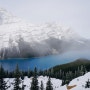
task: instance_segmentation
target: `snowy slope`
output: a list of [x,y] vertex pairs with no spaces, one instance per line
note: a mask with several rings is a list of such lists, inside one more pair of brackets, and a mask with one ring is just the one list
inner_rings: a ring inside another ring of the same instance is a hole
[[[72,30],[68,28],[62,27],[61,25],[54,23],[49,23],[41,25],[35,25],[28,23],[24,22],[24,21],[17,17],[12,15],[12,14],[1,8],[0,9],[0,58],[4,59],[5,58],[10,58],[23,57],[38,56],[42,56],[46,55],[53,54],[61,53],[73,48],[77,45],[78,46],[74,49],[84,46],[84,49],[86,45],[87,47],[86,42],[87,40],[82,38]],[[66,47],[67,45],[67,49]]]
[[[52,78],[51,77],[51,81],[53,85],[53,90],[61,90],[59,89],[63,90],[67,90],[66,87],[67,86],[61,86],[61,83],[62,81],[58,79]],[[25,90],[30,90],[32,79],[33,78],[29,78],[25,77],[23,84],[26,85]],[[48,78],[49,77],[44,76],[46,77],[41,76],[39,77],[38,78],[39,88],[41,84],[41,80],[42,82],[43,80],[44,90],[46,90],[46,85]],[[13,77],[12,79],[6,78],[5,81],[7,82],[7,86],[9,86],[11,87],[7,89],[9,90],[13,90],[13,85],[14,81]],[[19,85],[22,87],[22,84]]]
[[72,80],[69,85],[71,86],[74,85],[78,85],[76,87],[71,90],[90,90],[90,88],[85,88],[86,82],[87,80],[88,82],[88,78],[90,81],[90,72],[87,73],[83,76],[81,76]]
[[[75,85],[77,86],[69,90],[90,90],[90,88],[85,88],[86,82],[86,80],[87,82],[89,78],[90,80],[90,72],[89,72],[84,75],[74,79],[70,82],[68,86],[72,86]],[[62,80],[57,79],[53,78],[51,78],[51,81],[53,86],[53,90],[67,90],[67,89],[66,85],[62,86],[61,87]],[[48,78],[47,76],[39,76],[38,79],[38,85],[40,88],[41,82],[42,81],[43,81],[44,89],[45,90],[46,90],[46,85]],[[26,84],[25,90],[29,90],[31,86],[32,78],[25,77],[23,83],[25,86]],[[7,82],[7,86],[11,86],[7,89],[9,90],[13,90],[13,88],[14,78],[8,79],[10,78],[6,78],[5,81]],[[22,87],[22,84],[20,84],[20,87]]]

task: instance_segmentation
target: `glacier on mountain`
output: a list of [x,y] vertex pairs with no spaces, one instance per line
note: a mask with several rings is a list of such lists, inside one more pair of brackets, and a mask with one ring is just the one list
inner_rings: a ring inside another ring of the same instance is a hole
[[54,23],[48,23],[41,25],[36,25],[24,22],[23,20],[17,17],[12,15],[12,14],[1,8],[0,9],[0,57],[1,59],[10,58],[24,58],[33,57],[49,55],[63,53],[70,50],[80,50],[89,48],[90,41],[86,39],[85,39],[80,36],[75,32],[69,28],[62,27],[61,25]]

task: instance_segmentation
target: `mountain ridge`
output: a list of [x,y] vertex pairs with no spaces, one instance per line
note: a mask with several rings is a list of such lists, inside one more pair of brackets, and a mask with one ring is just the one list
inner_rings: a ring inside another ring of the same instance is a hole
[[90,46],[86,44],[87,40],[88,39],[84,39],[77,34],[75,32],[68,28],[65,28],[58,24],[52,24],[50,23],[42,25],[35,25],[27,23],[13,15],[9,13],[5,10],[4,9],[0,9],[0,57],[1,59],[10,58],[22,58],[42,56],[48,55],[55,54],[63,53],[70,50],[81,50],[82,48],[85,49]]
[[[79,58],[81,59],[78,59],[69,63],[64,64],[60,65],[57,65],[53,67],[53,69],[56,73],[57,72],[61,70],[64,71],[72,71],[73,73],[74,69],[78,70],[78,67],[84,66],[88,69],[86,70],[90,70],[90,66],[89,68],[90,64],[90,60],[82,58],[83,59]],[[52,68],[48,69],[51,70]]]

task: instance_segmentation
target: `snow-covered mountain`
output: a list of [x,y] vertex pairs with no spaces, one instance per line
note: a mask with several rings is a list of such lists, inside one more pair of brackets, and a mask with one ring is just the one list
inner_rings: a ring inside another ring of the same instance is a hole
[[68,28],[62,27],[61,25],[54,23],[48,23],[41,25],[35,25],[28,23],[25,22],[21,19],[17,17],[12,15],[12,14],[1,8],[0,9],[0,57],[1,59],[8,58],[12,58],[23,57],[21,58],[39,56],[43,56],[51,54],[56,54],[65,52],[69,50],[74,50],[79,49],[79,50],[83,48],[84,49],[85,49],[90,46],[87,44],[88,42],[89,41],[81,37],[72,30]]
[[[71,87],[75,85],[76,86],[71,89],[69,90],[90,90],[90,88],[85,88],[86,82],[86,80],[87,82],[89,78],[90,80],[90,72],[89,72],[84,75],[79,77],[72,80],[68,86],[69,87]],[[58,79],[52,78],[51,77],[52,87],[53,85],[53,90],[68,90],[67,87],[67,85],[61,86],[62,82],[63,81]],[[32,76],[31,78],[25,77],[23,81],[23,85],[25,85],[25,90],[30,90],[32,80]],[[40,88],[41,82],[42,81],[44,86],[44,90],[46,90],[46,84],[48,80],[48,77],[46,76],[42,77],[44,76],[39,76],[38,79],[38,85]],[[13,90],[13,88],[14,78],[6,78],[4,79],[7,83],[8,88],[9,87],[7,90]],[[20,87],[22,87],[22,83],[21,82]]]

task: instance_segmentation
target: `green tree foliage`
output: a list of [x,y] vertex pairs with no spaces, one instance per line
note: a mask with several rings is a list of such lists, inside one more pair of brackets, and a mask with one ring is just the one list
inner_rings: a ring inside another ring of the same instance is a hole
[[22,79],[22,86],[21,90],[25,90],[25,85],[23,83],[24,81]]
[[44,90],[44,86],[42,80],[41,83],[40,90]]
[[4,73],[5,75],[4,70],[2,66],[0,66],[0,90],[6,90],[7,89],[6,82],[4,80]]
[[33,77],[33,71],[29,69],[27,75],[29,79],[32,75]]
[[24,80],[24,76],[22,71],[21,73],[21,77],[22,81],[21,80],[22,86],[21,90],[25,90]]
[[24,80],[24,76],[22,71],[21,74],[21,79]]
[[21,83],[20,76],[21,75],[19,69],[18,65],[17,64],[15,71],[14,75],[15,75],[14,88],[14,90],[21,90],[20,86],[18,85]]
[[90,82],[88,78],[88,82],[87,80],[85,88],[90,88]]
[[[49,76],[50,77],[60,79],[62,80],[62,85],[68,84],[71,80],[75,78],[85,74],[85,73],[90,71],[90,61],[88,60],[79,60],[66,64],[60,65],[50,68],[52,69],[43,70],[45,71],[39,70],[38,73],[36,67],[34,71],[29,69],[30,70],[20,72],[18,66],[18,64],[15,70],[10,72],[6,71],[2,68],[2,67],[1,65],[0,78],[1,76],[4,81],[3,77],[4,78],[15,78],[15,80],[18,84],[19,83],[21,82],[17,82],[20,81],[20,76],[23,81],[24,77],[24,76],[28,76],[29,79],[32,75],[33,76],[32,81],[32,86],[35,81],[36,81],[36,84],[34,85],[39,85],[37,83],[38,83],[37,79],[37,75]],[[14,85],[15,87],[15,84]]]
[[39,90],[38,82],[37,75],[37,68],[35,68],[34,71],[34,76],[33,76],[31,85],[30,90]]
[[47,90],[53,90],[53,89],[50,77],[49,78],[47,82],[46,89]]

